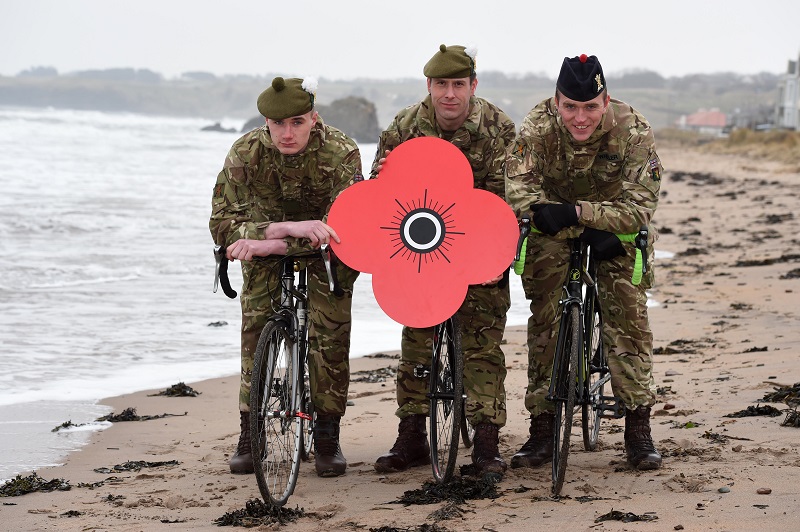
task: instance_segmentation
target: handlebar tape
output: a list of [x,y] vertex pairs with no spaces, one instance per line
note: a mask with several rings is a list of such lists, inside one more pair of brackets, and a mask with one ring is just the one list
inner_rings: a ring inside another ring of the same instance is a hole
[[229,262],[225,254],[227,249],[222,245],[216,252],[217,253],[216,260],[219,261],[218,274],[220,284],[225,295],[234,300],[238,295],[236,291],[231,287],[228,275],[228,264]]

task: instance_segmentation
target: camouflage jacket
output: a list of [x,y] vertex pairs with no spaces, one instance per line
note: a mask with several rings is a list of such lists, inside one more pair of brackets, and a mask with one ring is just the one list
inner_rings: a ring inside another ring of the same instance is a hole
[[[215,243],[227,246],[240,239],[264,239],[264,230],[273,222],[315,220],[325,220],[331,205],[339,193],[361,176],[361,159],[356,143],[340,131],[324,124],[319,117],[310,135],[306,150],[296,155],[284,156],[276,148],[265,125],[244,135],[234,143],[227,156],[222,170],[218,175],[212,198],[212,212],[209,225]],[[300,244],[290,237],[287,241],[291,252]]]
[[[518,216],[529,211],[530,204],[560,202],[581,205],[580,225],[618,233],[634,233],[644,224],[649,224],[657,205],[662,168],[656,152],[653,133],[646,119],[636,110],[620,101],[612,99],[598,129],[584,142],[576,142],[564,126],[555,106],[555,99],[551,98],[538,104],[526,117],[506,163],[506,199]],[[567,236],[574,236],[583,229],[574,229]]]
[[[503,173],[507,148],[513,143],[515,135],[515,126],[511,119],[500,109],[484,99],[473,96],[470,100],[470,111],[464,123],[459,129],[455,131],[449,141],[461,150],[467,158],[472,168],[475,188],[486,190],[504,198],[505,187]],[[406,140],[423,136],[443,138],[443,133],[436,122],[431,98],[429,94],[424,100],[401,111],[381,135],[372,169],[372,178],[377,176],[376,166],[386,150],[392,150]]]

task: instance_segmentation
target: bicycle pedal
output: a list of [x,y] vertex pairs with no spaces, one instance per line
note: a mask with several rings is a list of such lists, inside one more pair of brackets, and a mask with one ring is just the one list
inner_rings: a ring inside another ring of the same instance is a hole
[[625,409],[624,405],[620,399],[612,396],[601,396],[599,406],[598,404],[599,416],[603,418],[608,418],[619,419],[625,416]]

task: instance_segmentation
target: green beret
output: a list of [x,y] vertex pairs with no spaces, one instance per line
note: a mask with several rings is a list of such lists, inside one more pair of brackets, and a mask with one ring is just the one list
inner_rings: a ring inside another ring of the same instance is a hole
[[257,102],[257,108],[264,117],[274,120],[282,120],[290,117],[297,116],[310,112],[314,107],[314,103],[316,88],[316,81],[312,79],[305,80],[298,78],[285,79],[281,77],[275,77],[270,86],[259,95]]
[[583,102],[591,100],[598,96],[606,88],[606,84],[601,64],[595,55],[589,56],[584,54],[571,58],[565,57],[557,81],[557,88],[560,93],[572,100]]
[[472,76],[476,73],[475,66],[475,58],[478,51],[474,48],[467,49],[463,46],[456,45],[448,46],[441,44],[438,50],[425,66],[423,70],[424,75],[428,78],[464,78]]

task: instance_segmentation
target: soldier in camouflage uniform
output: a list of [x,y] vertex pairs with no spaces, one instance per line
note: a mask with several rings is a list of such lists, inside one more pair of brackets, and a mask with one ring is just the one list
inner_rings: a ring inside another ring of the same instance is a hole
[[[515,125],[504,112],[484,99],[474,96],[477,80],[475,70],[475,51],[459,46],[441,46],[424,68],[429,94],[424,100],[401,111],[381,136],[371,176],[377,177],[387,153],[406,140],[424,136],[444,138],[459,148],[470,162],[474,176],[474,186],[504,197],[503,167],[507,150],[515,137]],[[504,378],[506,374],[503,354],[500,348],[510,301],[507,277],[500,282],[489,282],[469,288],[466,299],[456,314],[460,317],[465,370],[466,417],[476,429],[472,458],[481,473],[502,475],[507,467],[498,452],[498,431],[506,422]],[[428,379],[414,369],[419,367],[430,368],[432,348],[432,328],[421,329],[404,327],[401,342],[402,353],[397,376],[397,398],[399,407],[395,414],[400,418],[397,440],[389,453],[378,458],[375,467],[378,472],[393,472],[431,463],[426,430],[426,418],[429,412]]]
[[[265,125],[246,134],[234,143],[218,176],[213,195],[210,228],[215,244],[226,246],[228,260],[241,259],[243,272],[240,395],[241,433],[236,453],[229,462],[232,473],[252,473],[249,418],[250,385],[254,354],[261,331],[273,311],[271,296],[280,280],[272,273],[274,261],[252,262],[254,256],[283,255],[339,239],[334,230],[324,222],[331,205],[339,193],[361,177],[361,159],[356,143],[338,130],[324,124],[314,109],[316,81],[278,78],[258,97],[258,109],[266,119]],[[321,260],[308,261],[310,383],[313,400],[318,416],[314,434],[316,471],[321,476],[338,476],[345,472],[346,462],[339,445],[339,421],[345,410],[349,381],[349,354],[352,288],[358,273],[339,264],[339,280],[345,294],[339,298],[329,292],[326,272]]]
[[602,338],[606,348],[613,392],[625,405],[625,445],[628,462],[640,470],[660,468],[661,459],[652,442],[649,423],[650,407],[655,401],[652,372],[652,338],[647,313],[645,289],[652,285],[652,268],[639,286],[631,284],[634,261],[633,244],[621,243],[615,234],[634,233],[650,222],[657,206],[661,169],[652,131],[646,119],[630,106],[608,97],[601,65],[595,56],[564,58],[555,96],[542,102],[527,115],[506,163],[506,197],[518,216],[532,212],[534,224],[543,234],[530,236],[522,282],[532,313],[528,323],[529,369],[525,405],[531,415],[530,438],[512,458],[511,467],[535,467],[553,459],[553,406],[546,398],[555,349],[561,292],[570,253],[566,239],[578,237],[591,245],[596,258],[600,258],[597,281],[603,322]]

